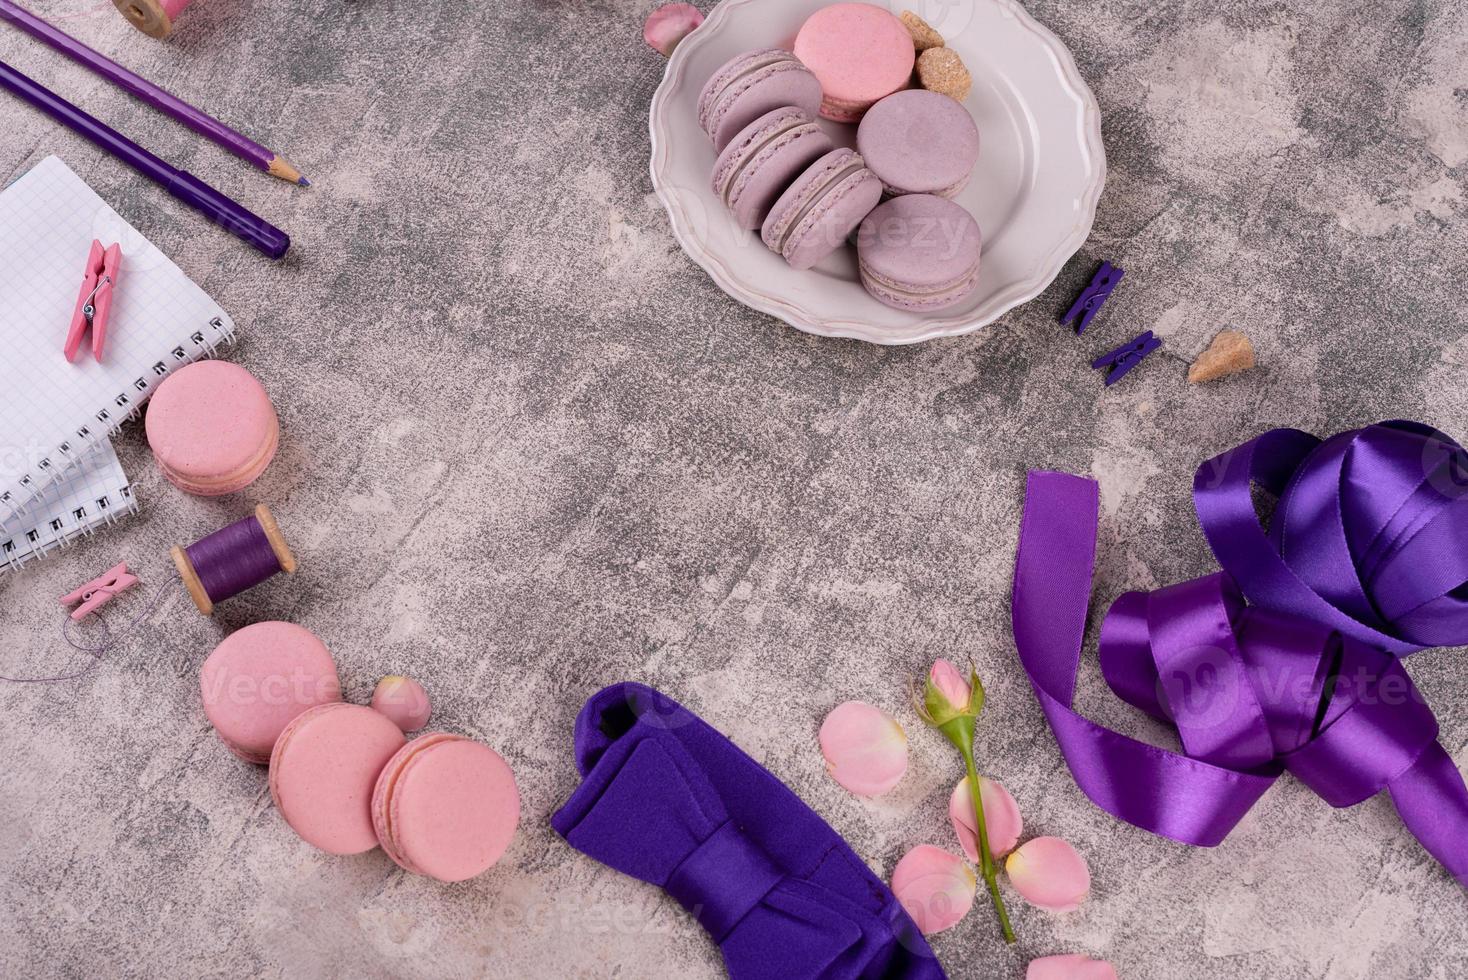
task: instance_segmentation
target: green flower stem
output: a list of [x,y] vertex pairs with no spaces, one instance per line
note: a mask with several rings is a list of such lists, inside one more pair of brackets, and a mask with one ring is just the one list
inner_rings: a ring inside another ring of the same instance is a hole
[[940,726],[940,731],[959,749],[964,761],[974,807],[980,860],[980,870],[998,917],[1006,943],[1014,943],[1016,939],[997,882],[997,866],[990,849],[981,796],[980,782],[973,755],[973,736],[975,719],[970,716],[959,716]]

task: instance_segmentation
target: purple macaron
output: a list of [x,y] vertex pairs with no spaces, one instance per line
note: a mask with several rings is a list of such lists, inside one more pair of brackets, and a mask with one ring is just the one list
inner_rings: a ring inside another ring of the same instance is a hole
[[855,151],[842,148],[830,151],[815,161],[776,201],[762,227],[762,238],[767,246],[784,257],[791,267],[802,270],[812,267],[844,243],[850,234],[881,200],[882,184]]
[[857,131],[857,148],[890,195],[931,194],[952,198],[967,182],[980,152],[979,132],[968,110],[949,96],[918,88],[892,94],[874,105],[863,118]]
[[907,194],[888,200],[872,211],[861,225],[857,238],[861,282],[870,294],[887,306],[902,310],[927,312],[952,306],[971,293],[977,284],[981,247],[980,229],[968,211],[948,199],[926,194]]
[[815,117],[821,105],[822,91],[820,82],[793,53],[779,49],[763,49],[736,56],[713,74],[700,92],[697,107],[699,124],[713,141],[717,152],[722,152],[733,137],[757,118],[779,107],[792,106],[805,110],[811,117]]
[[713,191],[731,211],[740,227],[749,230],[760,228],[771,208],[786,189],[811,163],[834,148],[832,142],[815,121],[812,114],[799,108],[786,106],[764,114],[736,134],[715,161],[711,183]]

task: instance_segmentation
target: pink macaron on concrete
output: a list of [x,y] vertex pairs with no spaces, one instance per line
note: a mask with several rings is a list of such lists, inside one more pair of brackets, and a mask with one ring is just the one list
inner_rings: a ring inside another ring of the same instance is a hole
[[792,52],[779,49],[761,49],[736,56],[714,73],[705,84],[698,99],[697,109],[700,126],[714,142],[716,151],[721,152],[735,135],[758,117],[783,106],[795,106],[814,116],[821,106],[822,90],[820,82]]
[[750,123],[731,140],[716,160],[711,179],[712,190],[730,210],[739,226],[747,231],[759,228],[777,199],[812,162],[833,148],[833,144],[810,113],[795,107],[782,107],[769,112]]
[[164,476],[180,488],[195,495],[211,496],[235,492],[251,484],[271,462],[278,446],[279,425],[274,407],[260,382],[244,368],[226,361],[207,360],[185,366],[166,378],[149,402],[145,425],[148,442]]
[[279,735],[291,721],[308,709],[342,700],[337,668],[324,643],[305,628],[286,622],[261,622],[241,628],[224,639],[206,659],[200,671],[200,685],[205,713],[221,740],[239,758],[255,764],[267,764]]
[[490,747],[460,736],[443,733],[427,733],[404,745],[387,763],[376,782],[372,800],[372,815],[376,837],[386,853],[405,870],[449,883],[475,877],[496,863],[511,841],[519,821],[520,803],[512,772],[504,759]]
[[898,18],[882,7],[861,3],[839,3],[817,10],[803,24],[794,43],[794,53],[817,78],[822,89],[821,116],[840,122],[857,122],[875,102],[909,85],[915,62],[915,48],[911,34]]
[[967,210],[949,200],[934,195],[910,194],[890,199],[873,210],[863,222],[857,236],[860,277],[867,291],[882,303],[896,309],[919,312],[938,310],[954,305],[970,294],[977,285],[980,264],[981,238],[979,227]]
[[310,708],[288,724],[277,740],[270,760],[269,787],[275,805],[291,828],[306,842],[328,853],[345,855],[366,852],[379,845],[372,818],[372,797],[375,784],[385,765],[407,741],[396,723],[369,707],[342,702]]
[[812,163],[775,203],[762,227],[762,239],[768,247],[780,254],[795,270],[811,268],[846,242],[851,233],[878,203],[882,195],[882,183],[866,166],[861,156],[847,148],[831,150]]
[[949,96],[919,88],[894,93],[875,104],[864,116],[857,131],[857,148],[890,195],[918,193],[952,197],[965,186],[979,155],[980,136],[969,110]]

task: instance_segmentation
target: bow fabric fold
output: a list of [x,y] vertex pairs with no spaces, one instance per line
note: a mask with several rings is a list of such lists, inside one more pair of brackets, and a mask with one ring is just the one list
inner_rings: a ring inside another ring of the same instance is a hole
[[662,888],[688,910],[721,948],[731,978],[911,978],[939,980],[945,975],[921,933],[888,889],[829,826],[786,787],[726,738],[681,706],[648,687],[627,683],[606,688],[588,701],[575,724],[576,759],[584,782],[552,819],[553,827],[576,849],[617,870]]
[[[1098,653],[1103,675],[1118,697],[1176,728],[1183,754],[1155,747],[1094,724],[1071,708],[1090,595],[1098,517],[1097,484],[1063,473],[1031,472],[1016,562],[1012,611],[1016,648],[1069,767],[1088,798],[1123,820],[1172,839],[1205,846],[1218,845],[1280,773],[1288,770],[1334,807],[1351,806],[1387,789],[1407,828],[1458,881],[1468,888],[1468,787],[1438,738],[1438,722],[1397,658],[1431,646],[1468,644],[1468,454],[1448,436],[1419,423],[1394,420],[1321,440],[1297,430],[1276,429],[1203,464],[1194,480],[1198,519],[1223,571],[1148,593],[1128,593],[1115,600],[1102,625]],[[1278,498],[1267,532],[1261,526],[1252,495],[1255,484]]]

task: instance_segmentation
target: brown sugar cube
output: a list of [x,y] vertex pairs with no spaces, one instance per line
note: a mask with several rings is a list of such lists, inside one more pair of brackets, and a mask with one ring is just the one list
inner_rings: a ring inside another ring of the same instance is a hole
[[972,79],[958,54],[948,47],[926,49],[917,59],[917,75],[923,88],[949,96],[960,102],[966,99],[971,89]]
[[919,53],[933,47],[944,47],[944,40],[941,35],[916,14],[912,11],[904,10],[900,16],[902,22],[912,36],[915,48]]
[[1255,354],[1251,343],[1245,334],[1237,331],[1226,330],[1219,333],[1213,340],[1210,345],[1189,368],[1187,380],[1191,383],[1200,383],[1253,368],[1255,364]]

